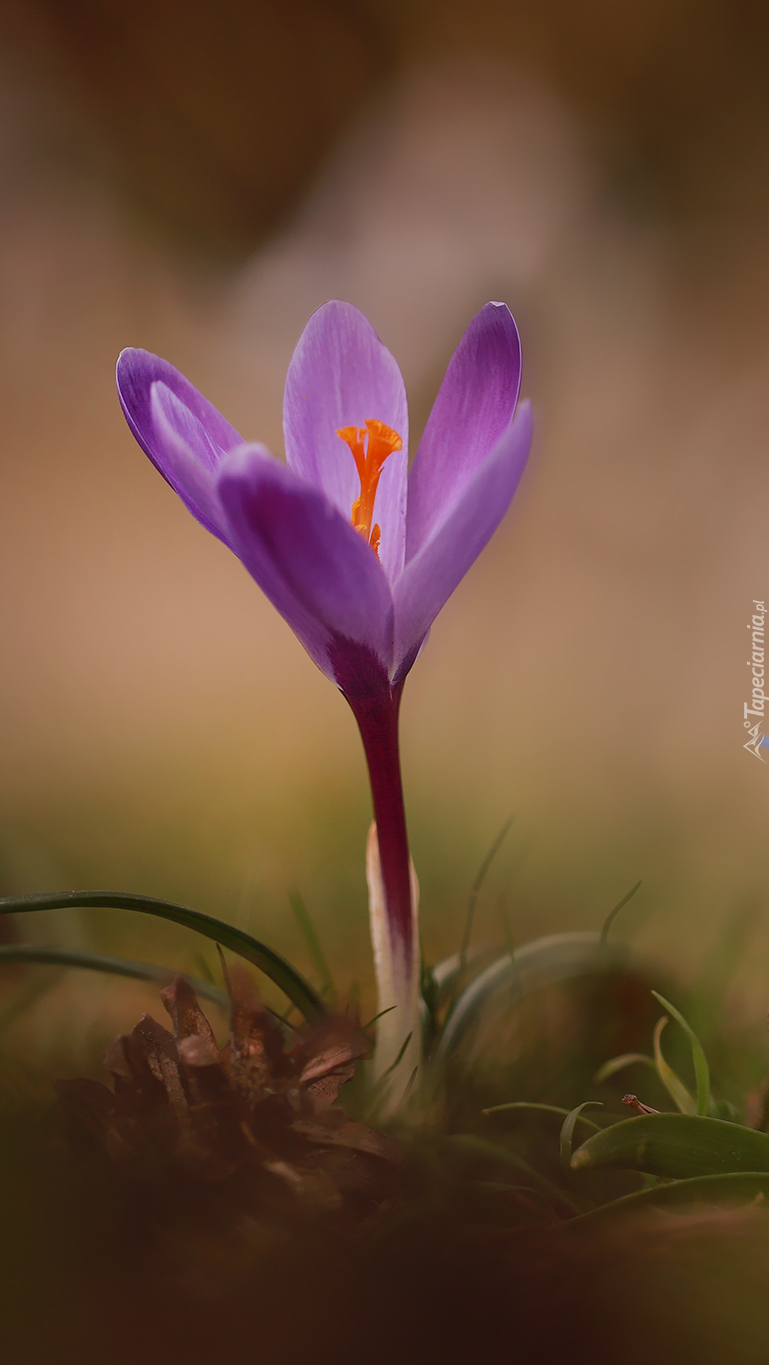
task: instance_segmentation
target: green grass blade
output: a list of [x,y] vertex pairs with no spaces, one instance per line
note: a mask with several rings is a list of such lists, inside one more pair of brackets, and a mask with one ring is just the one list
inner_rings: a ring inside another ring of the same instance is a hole
[[195,991],[198,996],[209,1000],[229,1011],[228,993],[209,982],[171,969],[106,955],[25,944],[0,945],[0,966],[9,963],[19,963],[57,966],[67,968],[79,968],[167,985],[176,975],[180,975]]
[[203,953],[199,951],[194,953],[192,959],[196,966],[200,974],[200,978],[204,981],[214,984],[215,980],[210,964]]
[[330,967],[323,951],[313,922],[302,896],[297,892],[289,893],[289,901],[299,928],[307,944],[315,970],[320,981],[320,988],[322,996],[335,998],[336,992]]
[[661,1050],[661,1034],[668,1021],[667,1017],[663,1016],[656,1025],[653,1038],[655,1062],[657,1071],[661,1081],[682,1114],[691,1115],[697,1115],[697,1103],[684,1083],[666,1061]]
[[693,1177],[635,1192],[611,1201],[572,1219],[565,1225],[565,1229],[578,1231],[582,1225],[603,1225],[621,1216],[650,1208],[670,1208],[690,1204],[723,1205],[727,1207],[737,1207],[755,1203],[760,1196],[762,1202],[769,1199],[769,1173],[742,1172]]
[[623,1120],[591,1136],[572,1156],[571,1169],[589,1169],[603,1167],[619,1167],[675,1179],[740,1172],[769,1172],[769,1135],[731,1122],[697,1115],[659,1113]]
[[[510,1102],[485,1109],[481,1112],[486,1116],[490,1116],[505,1113],[526,1112],[543,1116],[556,1116],[562,1120],[572,1112],[563,1107],[535,1102],[521,1102]],[[601,1127],[580,1113],[576,1120],[594,1131],[601,1131]]]
[[709,1113],[711,1096],[709,1066],[703,1049],[696,1035],[684,1017],[675,1007],[656,991],[652,991],[653,996],[672,1016],[685,1032],[690,1043],[697,1087],[697,1101],[696,1112],[701,1116],[705,1116]]
[[394,1004],[380,1011],[374,1016],[364,1025],[361,1026],[361,1031],[366,1032],[375,1023],[380,1019],[397,1008]]
[[213,917],[175,903],[131,893],[89,890],[54,894],[42,893],[16,897],[0,898],[0,914],[49,910],[64,908],[108,908],[148,914],[176,923],[193,930],[227,948],[258,968],[275,983],[308,1019],[316,1019],[326,1014],[326,1007],[321,997],[284,958],[245,932]]
[[504,934],[504,942],[511,960],[513,960],[515,951],[515,943],[509,916],[506,910],[502,909],[500,913]]
[[602,1103],[597,1101],[586,1101],[567,1113],[560,1131],[559,1146],[559,1154],[562,1167],[568,1171],[571,1167],[573,1137],[575,1126],[583,1111],[587,1107],[603,1107]]
[[[476,1180],[468,1182],[468,1187],[480,1193],[486,1193],[492,1196],[503,1195],[513,1193],[525,1193],[543,1199],[543,1193],[530,1185],[510,1184],[502,1182]],[[551,1203],[548,1199],[544,1199],[547,1206]]]
[[406,1037],[395,1059],[388,1068],[384,1071],[379,1079],[380,1082],[385,1080],[396,1070],[404,1056],[412,1037],[413,1031],[410,1031]]
[[[423,998],[430,997],[433,1008],[438,1009],[451,999],[454,994],[459,971],[460,960],[458,951],[425,969],[423,973],[423,981],[427,986],[427,994],[423,991]],[[465,968],[476,967],[482,962],[493,961],[498,955],[498,946],[490,944],[474,946],[468,950]]]
[[623,898],[612,909],[604,922],[603,926],[600,933],[600,943],[603,945],[607,943],[609,930],[615,918],[641,887],[642,881],[639,880]]
[[593,1079],[593,1084],[600,1084],[621,1070],[631,1065],[643,1063],[656,1073],[657,1067],[655,1060],[647,1055],[638,1053],[628,1053],[617,1056],[606,1061],[596,1073]]
[[511,815],[496,836],[488,850],[477,873],[471,888],[462,940],[459,951],[458,966],[448,1010],[450,1014],[454,1006],[464,972],[466,968],[471,934],[478,898],[487,874],[513,823],[515,817]]
[[[404,1040],[395,1059],[375,1081],[371,1087],[368,1098],[368,1110],[370,1115],[374,1114],[380,1104],[387,1089],[387,1083],[389,1079],[401,1063],[413,1035],[413,1031],[410,1031]],[[419,1068],[415,1068],[410,1078],[403,1096],[403,1102],[410,1091],[416,1078],[417,1069]]]
[[611,971],[619,966],[625,967],[632,958],[625,945],[611,943],[601,946],[597,931],[577,931],[550,935],[523,945],[515,951],[512,957],[506,952],[476,974],[462,990],[442,1029],[433,1056],[433,1064],[436,1069],[446,1065],[488,1001],[505,992],[511,1000],[524,998],[530,991],[540,989],[543,985]]
[[513,1151],[471,1134],[453,1134],[444,1138],[441,1144],[442,1150],[449,1159],[453,1158],[460,1164],[473,1165],[477,1163],[508,1168],[524,1175],[539,1189],[543,1190],[554,1200],[564,1205],[574,1214],[580,1210],[562,1189],[546,1176],[534,1168],[523,1158]]

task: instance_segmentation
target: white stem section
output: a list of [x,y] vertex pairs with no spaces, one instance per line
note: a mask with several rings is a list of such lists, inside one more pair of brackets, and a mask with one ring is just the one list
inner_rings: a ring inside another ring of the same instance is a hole
[[403,943],[392,943],[382,875],[376,824],[372,822],[368,835],[366,853],[366,872],[369,895],[370,926],[378,997],[378,1011],[389,1010],[376,1022],[377,1039],[374,1057],[374,1082],[382,1084],[377,1106],[378,1117],[387,1118],[397,1113],[408,1093],[412,1093],[420,1078],[413,1073],[422,1065],[422,1035],[418,922],[419,886],[414,867],[410,862],[412,939],[410,955],[405,953]]

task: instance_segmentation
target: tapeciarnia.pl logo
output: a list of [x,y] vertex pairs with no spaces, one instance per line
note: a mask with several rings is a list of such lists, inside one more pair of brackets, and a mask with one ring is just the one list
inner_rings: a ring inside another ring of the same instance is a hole
[[[751,702],[744,702],[744,727],[749,731],[750,739],[742,746],[760,761],[765,762],[761,749],[769,749],[769,739],[763,735],[761,727],[765,716],[765,707],[767,696],[764,691],[765,671],[765,639],[764,626],[766,611],[764,602],[754,599],[752,604],[755,609],[747,628],[751,633],[752,650],[751,657],[746,663],[751,670],[751,683],[752,693]],[[750,720],[751,716],[758,718],[753,725]]]

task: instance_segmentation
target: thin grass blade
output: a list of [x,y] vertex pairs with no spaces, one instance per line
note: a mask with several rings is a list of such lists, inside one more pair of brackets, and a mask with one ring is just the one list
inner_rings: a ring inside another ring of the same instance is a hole
[[644,1064],[656,1073],[657,1067],[655,1059],[645,1054],[635,1053],[628,1053],[617,1056],[606,1061],[599,1069],[593,1078],[593,1084],[600,1084],[621,1070],[631,1065],[638,1064]]
[[711,1099],[709,1066],[703,1049],[696,1035],[683,1015],[668,1001],[656,991],[652,991],[653,997],[668,1011],[685,1032],[690,1043],[697,1087],[697,1101],[696,1112],[701,1116],[705,1116],[709,1113]]
[[586,1107],[603,1107],[602,1102],[594,1101],[586,1101],[567,1113],[560,1131],[559,1146],[559,1155],[562,1167],[567,1171],[571,1169],[573,1137],[576,1124]]
[[[388,1087],[388,1081],[400,1064],[405,1055],[412,1037],[412,1032],[408,1033],[402,1044],[394,1061],[377,1078],[371,1087],[368,1098],[368,1110],[371,1115],[375,1114],[385,1098]],[[403,1099],[411,1090],[419,1068],[415,1067],[412,1072]]]
[[503,992],[509,992],[511,999],[522,999],[530,992],[544,985],[627,966],[631,956],[625,945],[612,943],[602,946],[597,931],[578,931],[547,936],[524,945],[511,955],[506,952],[480,971],[462,990],[443,1028],[433,1056],[433,1066],[443,1066],[458,1047],[487,1002]]
[[600,935],[600,941],[602,945],[606,944],[610,928],[615,918],[641,887],[643,881],[639,880],[623,898],[612,909],[604,922]]
[[367,1030],[376,1022],[385,1015],[396,1009],[398,1007],[393,1005],[386,1008],[380,1011],[374,1016],[364,1025],[361,1026],[364,1033]]
[[[425,970],[423,977],[427,985],[427,992],[435,1009],[439,1008],[453,996],[460,973],[460,956],[458,951]],[[474,965],[478,967],[483,960],[493,961],[498,958],[498,946],[485,943],[468,949],[465,965],[465,969]]]
[[697,1115],[697,1103],[685,1084],[665,1059],[662,1053],[660,1040],[663,1029],[669,1021],[667,1017],[663,1016],[655,1027],[653,1042],[656,1068],[660,1079],[681,1113],[687,1115]]
[[397,1068],[404,1056],[412,1037],[412,1032],[408,1033],[395,1059],[388,1068],[384,1071],[379,1079],[380,1083],[392,1074]]
[[67,968],[78,968],[166,985],[178,974],[193,988],[198,996],[207,999],[228,1010],[228,1000],[227,993],[209,982],[184,973],[178,973],[171,969],[112,956],[25,944],[0,945],[0,966],[9,963],[19,963],[57,966]]
[[458,1162],[470,1164],[479,1163],[507,1167],[524,1175],[538,1188],[545,1192],[554,1200],[564,1205],[573,1213],[579,1212],[578,1207],[558,1185],[533,1167],[523,1158],[513,1151],[471,1134],[453,1134],[443,1139],[442,1148],[447,1156],[453,1156]]
[[[524,1113],[528,1112],[536,1115],[557,1117],[563,1120],[572,1112],[563,1107],[535,1102],[527,1102],[519,1101],[495,1106],[482,1110],[483,1116],[489,1116],[506,1113],[515,1116],[515,1112]],[[601,1127],[580,1113],[576,1121],[583,1124],[593,1131],[601,1131]]]
[[564,1227],[577,1232],[582,1225],[600,1225],[613,1221],[619,1217],[652,1208],[671,1208],[694,1204],[734,1208],[769,1200],[769,1173],[743,1172],[692,1177],[638,1191],[611,1201],[570,1220]]
[[152,915],[182,925],[222,945],[254,965],[278,986],[308,1020],[324,1017],[327,1011],[321,996],[283,957],[247,933],[213,917],[175,903],[131,893],[89,890],[64,893],[46,893],[0,898],[0,914],[51,910],[62,908],[111,908]]
[[459,953],[457,973],[454,980],[453,993],[448,1007],[450,1013],[455,1003],[462,977],[466,968],[471,934],[478,898],[487,874],[514,821],[515,816],[510,816],[494,839],[484,858],[473,882],[467,908],[465,924]]
[[289,901],[298,926],[307,944],[315,970],[319,979],[321,995],[325,998],[336,998],[336,992],[331,970],[322,948],[313,922],[302,896],[297,892],[291,892],[289,896]]

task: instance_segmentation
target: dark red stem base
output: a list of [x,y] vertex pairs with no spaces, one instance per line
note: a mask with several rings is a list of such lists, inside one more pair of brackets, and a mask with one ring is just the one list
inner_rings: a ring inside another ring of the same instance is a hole
[[402,684],[368,699],[364,705],[358,697],[351,704],[361,735],[369,771],[389,925],[393,939],[402,949],[406,962],[410,961],[412,950],[412,918],[409,852],[399,752],[398,723],[402,688]]
[[403,954],[404,962],[410,966],[413,949],[413,937],[409,854],[399,753],[398,722],[402,690],[408,667],[404,667],[399,681],[391,683],[380,659],[367,647],[340,637],[329,647],[329,656],[338,685],[353,711],[360,731],[369,771],[392,948]]

